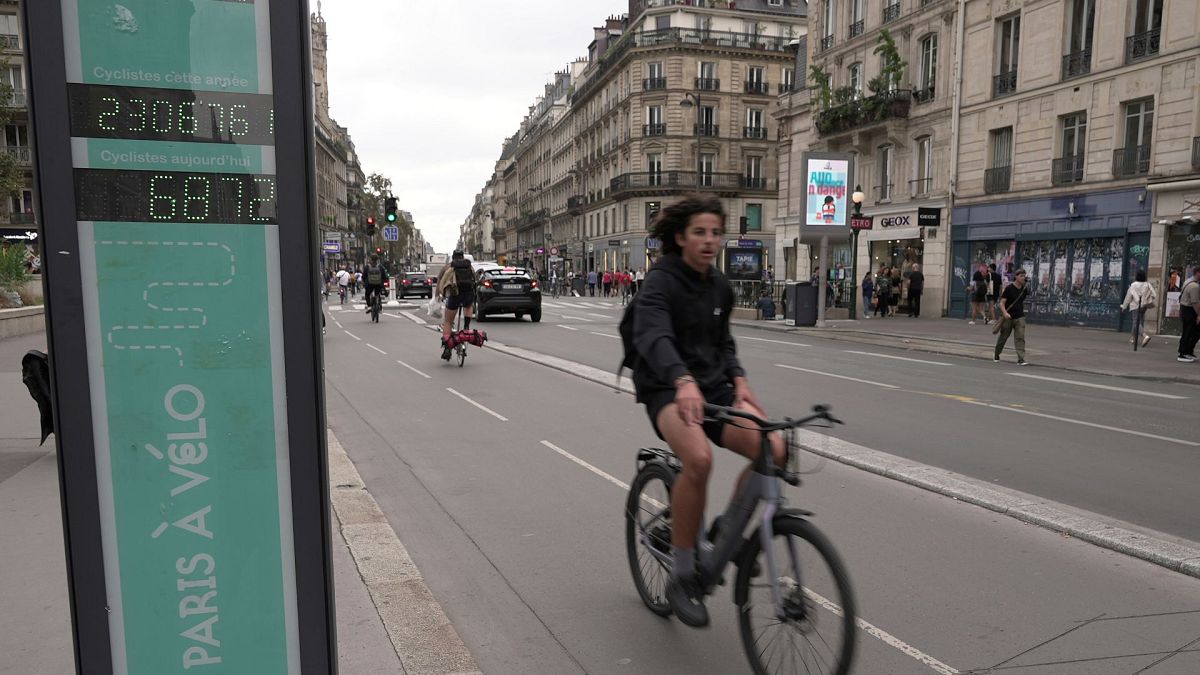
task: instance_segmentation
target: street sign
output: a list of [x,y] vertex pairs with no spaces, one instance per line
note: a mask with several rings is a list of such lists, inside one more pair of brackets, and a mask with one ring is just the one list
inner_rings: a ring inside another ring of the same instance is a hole
[[553,256],[558,256],[559,254],[559,248],[553,245],[550,249],[550,254]]
[[322,243],[322,251],[326,253],[340,253],[342,250],[342,246],[340,241],[327,240]]
[[394,225],[389,225],[382,228],[382,238],[386,241],[399,241],[399,227]]
[[750,239],[737,239],[729,242],[730,245],[739,248],[761,248],[763,244],[762,240]]
[[647,250],[658,250],[661,246],[661,240],[656,237],[651,236],[647,236],[644,243]]
[[608,240],[608,246],[611,247],[618,247],[622,244],[620,240]]
[[850,219],[850,228],[853,230],[866,230],[873,229],[873,218],[870,216],[852,216]]
[[24,4],[36,173],[43,226],[48,336],[77,672],[113,674],[172,673],[331,673],[337,665],[332,619],[332,578],[316,265],[319,235],[310,180],[314,169],[307,3],[264,0],[165,2],[158,0],[46,0]]

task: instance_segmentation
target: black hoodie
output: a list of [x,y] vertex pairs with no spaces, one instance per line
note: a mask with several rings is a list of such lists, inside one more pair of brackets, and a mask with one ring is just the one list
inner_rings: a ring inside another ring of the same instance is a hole
[[633,380],[639,403],[646,401],[654,394],[666,390],[674,391],[674,381],[682,375],[691,374],[705,394],[732,383],[733,378],[745,374],[736,356],[736,348],[729,329],[733,298],[732,288],[727,279],[714,267],[704,276],[687,265],[677,252],[665,255],[650,269],[636,297],[637,307],[633,324],[633,342],[639,357],[634,366]]

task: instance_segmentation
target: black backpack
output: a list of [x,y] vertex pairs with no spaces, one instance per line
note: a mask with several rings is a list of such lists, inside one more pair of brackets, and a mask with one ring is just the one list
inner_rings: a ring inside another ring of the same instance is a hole
[[383,269],[379,266],[368,266],[365,280],[368,285],[377,286],[382,285],[383,281]]

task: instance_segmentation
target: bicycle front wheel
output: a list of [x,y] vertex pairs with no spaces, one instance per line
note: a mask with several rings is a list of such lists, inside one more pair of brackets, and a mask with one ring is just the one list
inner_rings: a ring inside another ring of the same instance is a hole
[[856,613],[854,596],[845,567],[829,540],[810,522],[796,518],[775,519],[771,548],[782,605],[777,605],[769,578],[767,555],[756,533],[739,567],[735,588],[735,598],[739,608],[739,624],[743,645],[754,672],[759,675],[798,671],[844,675],[850,672],[856,644]]
[[641,599],[652,612],[661,616],[669,616],[672,611],[666,596],[666,588],[671,576],[669,561],[671,553],[671,493],[675,477],[674,473],[659,464],[648,464],[636,477],[631,487],[626,506],[626,537],[628,561],[635,585]]
[[459,344],[456,348],[458,360],[458,364],[460,368],[464,365],[467,353],[465,345]]

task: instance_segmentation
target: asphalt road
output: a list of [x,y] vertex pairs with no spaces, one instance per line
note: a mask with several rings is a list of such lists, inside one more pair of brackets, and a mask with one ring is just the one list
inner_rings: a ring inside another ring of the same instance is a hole
[[[472,350],[464,369],[439,361],[436,334],[393,309],[379,325],[370,324],[362,312],[333,311],[325,344],[329,423],[485,673],[725,673],[746,671],[728,587],[709,599],[713,625],[699,632],[648,613],[633,588],[625,558],[622,485],[634,476],[634,448],[657,444],[643,412],[627,394],[485,348]],[[808,458],[807,466],[821,470],[787,493],[794,503],[815,510],[814,522],[832,538],[849,565],[864,621],[857,673],[954,672],[1193,674],[1200,671],[1200,585],[1194,579],[859,470]],[[800,412],[815,401],[831,402],[851,423],[837,434],[860,443],[1000,481],[1030,492],[1093,495],[1124,519],[1183,511],[1196,495],[1182,488],[1197,451],[1191,446],[971,404],[941,394],[1029,409],[1035,395],[1060,407],[1037,412],[1119,428],[1164,405],[1195,405],[1187,389],[1124,415],[1097,413],[1098,402],[1117,407],[1144,405],[1119,391],[1088,389],[1082,397],[1061,383],[1022,379],[967,362],[941,366],[856,354],[835,343],[799,347],[744,338],[789,339],[749,330],[740,342],[752,379],[774,413]],[[619,361],[615,309],[595,308],[548,308],[541,325],[499,319],[482,325],[494,339],[610,369]],[[709,499],[722,503],[742,462],[726,452],[718,456]],[[1107,484],[1111,493],[1134,484],[1123,499],[1101,499],[1108,463],[1119,463],[1125,481]],[[1174,471],[1144,470],[1147,455],[1178,463]],[[1186,438],[1169,420],[1151,434]],[[775,363],[865,380],[849,380],[777,367]],[[1045,475],[1085,457],[1062,476]],[[1163,494],[1178,485],[1173,509]]]

